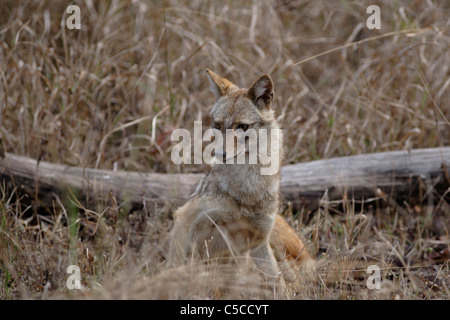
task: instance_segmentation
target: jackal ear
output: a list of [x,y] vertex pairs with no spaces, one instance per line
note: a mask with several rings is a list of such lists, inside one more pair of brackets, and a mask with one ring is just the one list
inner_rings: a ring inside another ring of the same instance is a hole
[[227,79],[220,76],[212,71],[208,69],[206,70],[209,76],[210,86],[211,84],[211,90],[214,93],[217,100],[223,96],[224,96],[232,89],[238,88],[237,87],[237,86]]
[[265,108],[265,107],[270,108],[273,100],[274,95],[273,84],[272,80],[269,75],[265,74],[258,79],[248,90],[247,97],[252,100],[255,105],[260,109]]

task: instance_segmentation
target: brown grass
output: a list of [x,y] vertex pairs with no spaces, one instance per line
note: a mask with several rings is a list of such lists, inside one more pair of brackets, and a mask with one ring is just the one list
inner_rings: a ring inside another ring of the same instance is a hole
[[[192,129],[195,119],[209,124],[208,114],[213,102],[204,70],[209,68],[247,87],[261,74],[269,72],[275,84],[277,114],[286,134],[286,164],[333,157],[383,151],[444,146],[450,145],[450,94],[449,5],[444,1],[400,1],[380,2],[382,30],[368,30],[365,25],[369,1],[210,1],[162,1],[158,7],[149,1],[73,1],[81,7],[82,30],[69,30],[61,25],[67,4],[62,1],[0,1],[0,143],[5,151],[57,163],[106,169],[166,172],[198,172],[206,169],[202,166],[174,166],[170,159],[172,130],[176,128]],[[274,295],[259,285],[261,279],[244,264],[239,268],[197,263],[175,270],[164,268],[167,236],[172,224],[170,213],[149,204],[141,211],[129,212],[125,203],[106,202],[85,207],[72,196],[56,197],[53,214],[36,214],[13,189],[3,184],[0,188],[0,299],[20,298],[287,298],[282,294]],[[282,213],[307,239],[319,262],[319,279],[301,278],[290,286],[290,298],[313,299],[448,299],[450,206],[446,198],[424,181],[425,196],[400,203],[393,201],[343,199],[338,203],[323,202],[321,209],[314,213],[294,212],[286,206]],[[377,263],[383,270],[382,290],[367,290],[365,266]],[[69,264],[79,264],[83,275],[83,290],[68,290],[66,269]],[[341,266],[341,271],[330,270],[330,262]]]

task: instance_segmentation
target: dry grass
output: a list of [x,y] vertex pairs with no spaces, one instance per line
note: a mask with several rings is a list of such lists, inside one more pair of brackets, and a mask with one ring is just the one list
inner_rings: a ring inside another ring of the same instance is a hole
[[[269,73],[275,82],[277,114],[286,134],[287,163],[374,152],[450,145],[450,94],[449,5],[444,1],[393,1],[381,3],[382,31],[368,30],[365,26],[369,1],[220,1],[162,1],[158,6],[142,1],[73,1],[81,7],[82,30],[69,30],[61,26],[67,3],[62,1],[0,1],[0,139],[5,151],[63,164],[121,170],[168,172],[204,171],[204,166],[174,166],[170,159],[172,130],[176,128],[192,129],[195,119],[209,124],[208,114],[213,101],[204,71],[207,67],[246,87],[262,73]],[[73,201],[56,198],[52,215],[36,215],[13,190],[2,185],[0,191],[0,298],[266,298],[273,294],[259,286],[260,278],[244,265],[238,273],[233,267],[206,266],[196,262],[179,270],[164,269],[164,256],[171,219],[158,208],[150,206],[141,211],[129,212],[125,205],[112,201],[85,208]],[[402,203],[344,199],[337,204],[324,201],[321,209],[309,215],[287,209],[283,212],[293,226],[301,228],[320,264],[318,280],[301,279],[292,285],[290,298],[315,299],[445,299],[449,298],[449,243],[450,207],[447,199],[426,185],[430,192],[420,199],[410,199]],[[377,264],[384,270],[382,290],[367,290],[365,268],[366,264]],[[74,263],[81,267],[84,290],[68,290],[65,285],[67,265]],[[326,266],[330,261],[342,263],[342,268],[361,271],[334,272]],[[321,55],[328,50],[362,39],[359,44]],[[391,36],[375,38],[391,31]]]

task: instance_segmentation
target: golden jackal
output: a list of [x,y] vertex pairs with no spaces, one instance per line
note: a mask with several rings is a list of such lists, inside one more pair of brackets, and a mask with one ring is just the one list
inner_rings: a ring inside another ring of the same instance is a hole
[[[202,258],[224,258],[243,255],[249,252],[255,263],[257,268],[269,276],[276,277],[278,273],[278,263],[294,262],[297,266],[306,265],[311,266],[314,261],[310,256],[305,246],[293,229],[277,214],[280,200],[280,165],[282,158],[282,135],[272,109],[273,93],[273,83],[269,75],[263,75],[248,89],[241,89],[230,81],[207,69],[212,90],[216,94],[217,101],[211,111],[212,125],[215,130],[215,138],[233,139],[252,130],[260,132],[265,130],[268,134],[267,142],[271,161],[270,166],[277,169],[270,174],[262,174],[261,169],[268,168],[267,160],[264,164],[259,153],[255,162],[250,164],[252,144],[248,136],[245,136],[245,160],[244,164],[212,164],[209,172],[199,184],[188,202],[174,213],[174,227],[172,231],[168,260],[171,265],[181,264],[189,254],[194,254]],[[227,147],[221,152],[216,152],[215,157],[221,160],[234,160],[239,154],[234,143],[230,148],[227,142]],[[277,142],[273,138],[273,131],[278,131]]]

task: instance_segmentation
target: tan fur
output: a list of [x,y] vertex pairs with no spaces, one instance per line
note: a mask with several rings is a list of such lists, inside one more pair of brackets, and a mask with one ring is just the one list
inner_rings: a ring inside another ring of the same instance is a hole
[[[277,277],[279,273],[277,262],[311,266],[314,261],[310,256],[305,246],[296,233],[278,213],[280,198],[280,171],[273,175],[261,175],[262,165],[258,160],[258,164],[224,164],[212,165],[210,171],[199,184],[188,202],[174,213],[175,224],[172,233],[168,262],[174,266],[183,263],[189,255],[194,254],[201,258],[226,258],[232,256],[240,256],[250,253],[259,269],[269,276]],[[218,99],[211,112],[213,123],[217,125],[224,136],[226,129],[235,129],[241,124],[246,124],[253,129],[279,129],[272,107],[273,95],[273,83],[268,75],[263,75],[248,89],[238,88],[235,84],[207,69],[213,91]],[[278,162],[282,161],[282,143],[280,143]],[[229,154],[231,150],[224,150]]]

